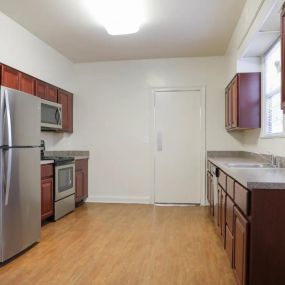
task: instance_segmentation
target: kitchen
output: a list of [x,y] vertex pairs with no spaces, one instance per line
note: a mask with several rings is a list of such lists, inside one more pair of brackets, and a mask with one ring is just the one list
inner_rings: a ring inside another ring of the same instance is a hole
[[[124,12],[125,21],[129,10],[139,18],[143,7],[137,10],[126,0],[114,3],[104,1],[116,8],[103,10],[103,1],[28,1],[0,0],[0,28],[3,42],[0,49],[1,77],[1,114],[11,115],[12,137],[4,132],[3,149],[5,158],[1,159],[1,172],[6,178],[1,182],[2,218],[0,284],[276,284],[284,284],[285,277],[282,271],[285,234],[281,226],[282,222],[285,179],[284,167],[283,96],[283,35],[280,29],[282,0],[213,1],[167,1],[142,1],[145,13],[141,26],[134,22],[134,30],[118,33],[119,25],[111,27],[109,22],[102,24],[110,11]],[[22,189],[29,189],[34,200],[28,200],[22,209],[15,193]],[[33,222],[37,232],[28,243],[15,248],[15,241],[21,243]],[[37,146],[35,155],[26,154],[20,160],[16,154],[28,146]],[[12,204],[17,211],[6,215],[7,206]],[[9,119],[4,119],[3,126],[9,130]],[[17,106],[11,104],[10,98],[16,98]],[[199,13],[189,15],[189,11],[204,11]],[[6,254],[8,248],[17,250]]]

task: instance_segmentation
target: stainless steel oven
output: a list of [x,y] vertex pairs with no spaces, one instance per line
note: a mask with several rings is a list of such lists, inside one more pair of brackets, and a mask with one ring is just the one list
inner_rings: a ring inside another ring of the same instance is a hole
[[66,159],[55,159],[55,199],[54,210],[55,210],[54,217],[55,221],[70,212],[74,210],[75,206],[75,164],[74,159],[70,160]]
[[62,105],[58,103],[52,102],[45,100],[41,99],[41,129],[44,130],[55,130],[62,129]]

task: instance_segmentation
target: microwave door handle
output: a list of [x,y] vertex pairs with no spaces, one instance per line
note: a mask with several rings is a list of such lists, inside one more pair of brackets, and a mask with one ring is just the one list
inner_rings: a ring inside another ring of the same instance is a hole
[[60,107],[58,108],[59,116],[59,122],[61,126],[62,124],[62,111]]

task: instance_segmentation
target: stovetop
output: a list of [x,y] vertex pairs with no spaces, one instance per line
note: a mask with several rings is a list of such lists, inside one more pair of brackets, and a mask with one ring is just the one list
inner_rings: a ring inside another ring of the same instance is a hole
[[54,160],[54,161],[56,164],[61,163],[72,162],[76,159],[73,157],[67,157],[51,156],[41,156],[41,160]]

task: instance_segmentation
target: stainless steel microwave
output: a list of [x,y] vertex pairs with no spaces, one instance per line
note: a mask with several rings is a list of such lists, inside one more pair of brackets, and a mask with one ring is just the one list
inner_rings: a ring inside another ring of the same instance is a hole
[[58,130],[62,129],[62,106],[61,104],[45,100],[41,99],[41,129],[44,130]]

